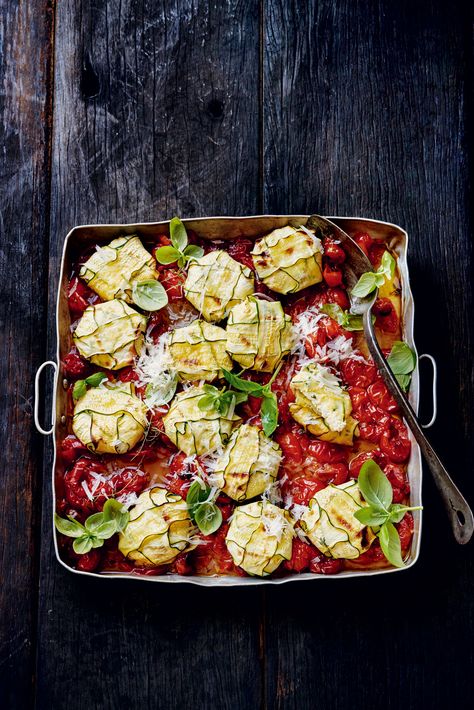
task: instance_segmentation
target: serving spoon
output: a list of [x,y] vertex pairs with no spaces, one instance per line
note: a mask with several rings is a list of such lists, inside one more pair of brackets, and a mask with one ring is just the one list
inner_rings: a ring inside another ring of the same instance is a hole
[[469,505],[455,484],[422,430],[415,413],[387,363],[376,338],[371,315],[371,309],[377,297],[378,289],[363,298],[352,296],[351,290],[363,274],[373,270],[372,264],[357,243],[339,227],[327,219],[317,215],[311,215],[306,224],[308,228],[313,229],[318,237],[332,237],[341,243],[347,256],[343,268],[351,304],[351,313],[362,316],[364,335],[371,355],[380,372],[383,380],[396,401],[423,454],[445,506],[456,541],[460,544],[466,544],[474,533],[474,517]]

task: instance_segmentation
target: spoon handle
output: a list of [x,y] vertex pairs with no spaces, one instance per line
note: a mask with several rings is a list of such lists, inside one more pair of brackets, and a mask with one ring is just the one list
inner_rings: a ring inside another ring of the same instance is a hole
[[414,437],[419,445],[433,477],[436,485],[443,499],[456,541],[460,544],[466,544],[474,533],[474,519],[473,514],[467,502],[453,481],[425,435],[410,404],[406,398],[384,357],[378,344],[372,322],[370,307],[364,314],[363,320],[365,336],[370,353],[380,372],[385,383],[397,402]]

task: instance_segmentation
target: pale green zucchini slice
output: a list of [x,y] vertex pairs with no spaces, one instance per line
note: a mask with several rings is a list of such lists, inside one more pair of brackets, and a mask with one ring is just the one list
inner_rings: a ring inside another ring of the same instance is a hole
[[289,226],[274,230],[257,241],[252,252],[253,261],[259,278],[272,290],[283,294],[294,293],[322,281],[322,248],[321,241],[309,230],[298,229]]
[[223,376],[222,368],[229,370],[233,367],[230,358],[226,351],[227,337],[225,330],[204,320],[196,320],[192,324],[172,331],[169,340],[169,351],[173,367],[178,373],[182,380],[197,381],[203,380],[210,381]]
[[156,487],[142,493],[135,504],[130,510],[130,519],[124,531],[120,533],[118,547],[124,556],[141,566],[155,566],[169,564],[183,551],[193,549],[191,542],[194,526],[189,516],[186,503],[181,496],[172,493],[163,488]]
[[345,445],[352,445],[353,438],[359,423],[351,417],[352,405],[348,392],[343,389],[337,377],[326,367],[315,362],[304,366],[291,380],[290,387],[295,396],[295,402],[291,403],[289,407],[292,417],[310,432],[322,440]]
[[283,357],[289,354],[294,344],[293,328],[291,318],[284,313],[281,303],[269,301],[250,296],[230,310],[226,329],[227,335],[227,349],[233,359],[243,367],[268,372],[273,371],[278,365]]
[[137,236],[122,236],[113,240],[109,245],[99,248],[80,269],[79,275],[104,301],[119,298],[132,304],[132,289],[134,284],[139,282],[158,278],[155,261],[152,255],[145,249]]
[[269,575],[276,570],[283,561],[291,559],[294,533],[294,523],[289,512],[278,507],[265,500],[259,501],[236,507],[226,537],[226,544],[235,564],[243,569],[250,575],[264,577]]
[[212,476],[213,484],[220,488],[226,495],[237,501],[247,500],[262,494],[276,479],[282,456],[281,450],[278,444],[265,435],[259,428],[248,424],[244,424],[234,431],[222,455],[218,458]]
[[141,351],[147,322],[146,317],[134,310],[121,300],[115,299],[88,307],[84,312],[73,335],[74,342],[79,352],[82,356],[98,366],[112,370],[116,370],[132,364]]
[[89,389],[77,402],[74,409],[72,428],[78,439],[92,451],[100,453],[112,453],[123,454],[129,451],[143,438],[147,425],[147,409],[144,403],[131,392],[130,383],[124,383],[118,387],[97,387]]
[[254,278],[251,270],[235,260],[224,251],[217,250],[209,253],[198,259],[190,261],[188,268],[188,273],[184,288],[185,296],[207,321],[219,321],[226,317],[230,309],[246,297],[254,292]]
[[357,520],[355,513],[367,504],[362,499],[357,481],[351,480],[339,485],[330,485],[316,493],[309,503],[308,509],[300,519],[300,524],[304,532],[315,546],[327,557],[347,559],[355,559],[368,550],[375,537],[371,528],[364,525]]
[[213,410],[204,411],[199,408],[198,402],[206,393],[202,386],[193,386],[181,392],[174,398],[167,414],[163,417],[164,429],[167,436],[179,449],[188,455],[202,455],[220,448],[227,442],[233,430],[240,423],[241,418],[232,412],[224,416]]

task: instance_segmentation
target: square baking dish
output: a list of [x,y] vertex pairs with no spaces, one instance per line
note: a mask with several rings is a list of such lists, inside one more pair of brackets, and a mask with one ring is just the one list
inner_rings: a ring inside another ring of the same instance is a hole
[[[52,478],[53,511],[56,505],[55,484],[57,477],[63,475],[56,453],[60,441],[67,433],[66,396],[66,383],[60,369],[60,363],[70,348],[72,341],[70,326],[71,322],[67,300],[68,275],[70,271],[72,254],[92,243],[106,244],[119,234],[135,234],[146,236],[156,234],[157,228],[168,224],[168,219],[160,222],[128,224],[84,225],[73,228],[66,237],[62,256],[57,297],[56,319],[57,349],[56,361],[49,361],[41,365],[36,374],[35,391],[35,423],[42,434],[53,434],[54,452]],[[73,569],[60,557],[56,531],[52,520],[55,553],[59,563],[74,574],[110,579],[118,578],[158,583],[190,583],[202,586],[220,587],[249,586],[266,584],[278,585],[307,580],[339,579],[395,573],[410,568],[416,561],[419,555],[422,518],[421,511],[414,511],[414,532],[410,553],[403,568],[348,570],[329,576],[307,573],[294,574],[279,579],[227,576],[182,576],[175,574],[166,574],[159,576],[143,576],[119,572],[102,573],[88,572]],[[347,217],[328,217],[350,235],[360,231],[369,233],[373,239],[383,241],[397,255],[402,289],[402,329],[403,338],[416,353],[413,336],[414,320],[414,303],[410,286],[407,259],[408,235],[403,229],[394,224],[370,219]],[[230,239],[238,237],[255,237],[295,221],[303,223],[309,215],[261,215],[244,217],[210,217],[183,219],[184,223],[200,237],[211,239]],[[55,371],[51,429],[45,431],[38,422],[39,397],[39,377],[43,369],[48,366],[53,367]],[[410,505],[421,506],[422,468],[420,449],[410,433],[412,450],[407,472],[411,490]],[[409,398],[414,410],[418,412],[419,398],[419,375],[417,367],[412,376]]]

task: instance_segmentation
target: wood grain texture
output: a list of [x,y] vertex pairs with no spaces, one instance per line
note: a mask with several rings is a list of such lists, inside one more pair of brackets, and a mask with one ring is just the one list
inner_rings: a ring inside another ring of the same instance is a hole
[[[55,99],[51,224],[50,314],[55,298],[61,245],[67,231],[76,223],[141,221],[213,213],[256,212],[258,195],[258,146],[259,19],[257,2],[170,2],[136,1],[79,3],[72,0],[59,3],[57,13]],[[260,592],[209,591],[187,585],[172,586],[141,583],[122,584],[80,579],[62,570],[53,558],[50,528],[51,496],[48,462],[45,476],[39,624],[37,704],[38,708],[97,709],[121,707],[159,708],[208,707],[256,707],[260,704],[259,642]]]
[[[472,225],[468,205],[468,125],[472,118],[471,16],[466,5],[441,2],[344,1],[311,3],[305,12],[295,3],[273,2],[266,5],[264,124],[265,148],[265,211],[369,216],[395,222],[406,228],[411,238],[409,260],[416,306],[416,338],[419,348],[434,353],[441,368],[439,417],[429,435],[468,498],[474,501],[472,420],[474,323],[472,317]],[[295,605],[295,588],[268,590],[266,629],[268,708],[282,708],[319,708],[418,707],[469,707],[474,689],[473,664],[474,601],[471,593],[474,570],[472,549],[455,546],[441,506],[426,470],[424,490],[425,510],[421,559],[412,571],[387,577],[343,583],[333,580],[301,586]]]
[[32,403],[34,371],[44,357],[45,345],[44,329],[47,262],[48,192],[48,81],[51,53],[50,30],[51,17],[47,2],[38,2],[34,5],[7,0],[0,5],[0,129],[2,189],[0,193],[0,332],[0,450],[2,454],[2,473],[0,477],[0,706],[28,708],[32,700],[37,603],[38,526],[41,497],[41,473],[42,441],[34,432]]

